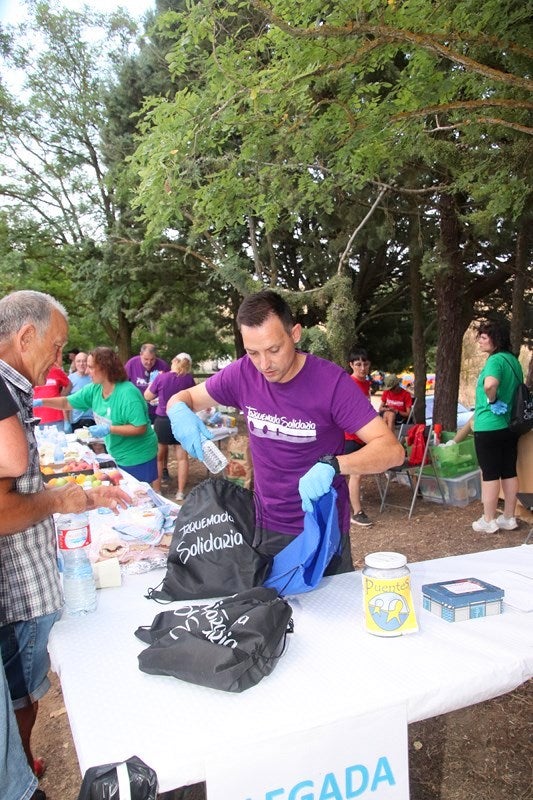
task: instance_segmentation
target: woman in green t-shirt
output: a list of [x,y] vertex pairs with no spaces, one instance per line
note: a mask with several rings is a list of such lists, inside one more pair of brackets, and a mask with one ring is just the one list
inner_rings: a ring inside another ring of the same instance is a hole
[[[518,483],[516,467],[518,436],[509,430],[510,419],[513,401],[517,386],[523,379],[522,369],[518,360],[511,351],[509,327],[506,323],[495,321],[481,322],[477,328],[477,339],[481,351],[489,356],[477,382],[473,427],[477,458],[482,471],[482,493],[483,515],[471,525],[476,532],[495,533],[500,529],[511,530],[517,528],[515,512]],[[501,490],[504,497],[504,513],[497,516],[497,505]]]
[[93,382],[67,397],[44,400],[42,404],[65,410],[75,409],[82,410],[92,409],[96,424],[88,429],[94,437],[103,438],[108,452],[120,468],[142,481],[152,483],[157,480],[157,438],[150,423],[146,403],[140,391],[128,379],[123,366],[116,353],[109,347],[97,347],[88,354],[87,368]]

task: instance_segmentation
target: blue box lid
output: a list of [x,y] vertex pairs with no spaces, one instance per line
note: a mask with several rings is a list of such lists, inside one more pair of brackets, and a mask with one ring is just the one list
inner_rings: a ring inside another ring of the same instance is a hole
[[454,608],[460,607],[478,602],[497,601],[502,599],[504,595],[504,590],[479,579],[471,577],[422,585],[422,593],[431,599]]

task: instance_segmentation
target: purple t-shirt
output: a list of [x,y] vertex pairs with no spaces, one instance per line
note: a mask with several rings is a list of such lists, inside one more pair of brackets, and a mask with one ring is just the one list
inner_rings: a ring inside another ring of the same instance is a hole
[[193,376],[189,373],[179,375],[171,370],[170,372],[160,373],[149,385],[150,392],[157,396],[158,402],[155,412],[157,416],[166,416],[166,409],[167,403],[171,396],[180,391],[193,387],[195,383]]
[[[246,355],[207,379],[206,388],[211,397],[220,404],[238,407],[243,411],[246,420],[254,469],[254,485],[258,526],[282,533],[297,534],[302,532],[304,515],[298,490],[299,479],[325,454],[342,454],[344,450],[344,431],[357,431],[376,417],[377,413],[346,372],[331,362],[306,353],[305,365],[296,376],[286,383],[268,383]],[[333,484],[338,494],[339,521],[342,533],[349,531],[349,502],[346,477],[337,475]]]
[[124,366],[129,381],[133,383],[141,392],[143,395],[149,383],[149,377],[152,371],[157,370],[161,372],[168,372],[170,368],[169,364],[162,359],[156,358],[155,364],[150,370],[146,370],[142,363],[140,356],[134,356],[126,362]]

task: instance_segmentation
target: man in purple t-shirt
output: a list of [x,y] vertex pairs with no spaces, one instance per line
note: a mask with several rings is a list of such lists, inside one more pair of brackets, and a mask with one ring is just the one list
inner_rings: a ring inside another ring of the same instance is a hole
[[[254,471],[254,485],[256,500],[256,546],[263,552],[275,555],[303,530],[304,511],[312,511],[312,502],[328,492],[332,484],[337,492],[340,529],[345,536],[342,564],[334,571],[352,570],[348,536],[349,528],[349,505],[345,475],[381,472],[404,461],[403,448],[344,370],[332,363],[296,349],[301,336],[301,325],[294,322],[290,308],[280,296],[268,289],[246,297],[238,310],[237,321],[247,354],[194,388],[177,393],[168,401],[167,410],[174,435],[191,455],[202,458],[201,437],[210,434],[195,413],[216,403],[238,407],[243,411],[248,428]],[[345,431],[355,432],[366,443],[365,447],[349,455],[343,455]]]
[[[139,390],[143,396],[151,381],[161,372],[168,372],[171,366],[164,360],[157,357],[157,349],[155,345],[148,343],[144,343],[140,349],[140,354],[129,359],[124,366],[129,381],[133,383]],[[152,422],[155,416],[155,406],[148,404],[149,415]]]

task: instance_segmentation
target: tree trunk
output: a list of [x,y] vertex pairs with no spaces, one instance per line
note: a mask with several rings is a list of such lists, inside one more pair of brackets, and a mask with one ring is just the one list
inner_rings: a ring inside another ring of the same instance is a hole
[[415,378],[414,391],[416,402],[414,414],[415,421],[419,423],[425,423],[425,394],[427,365],[424,333],[422,291],[422,283],[420,269],[423,253],[421,239],[420,222],[416,206],[410,219],[409,242],[409,261],[410,293],[412,317],[412,343],[413,365]]
[[333,361],[344,367],[347,363],[350,349],[353,345],[353,332],[355,327],[356,305],[352,289],[351,280],[348,275],[336,275],[332,299],[327,311],[327,339]]
[[451,195],[442,194],[439,201],[440,221],[440,244],[443,264],[435,279],[435,286],[437,309],[437,319],[436,390],[433,417],[433,422],[442,424],[444,430],[456,430],[457,408],[463,336],[470,318],[464,307],[464,292],[460,291],[464,283],[464,272],[460,247],[461,237],[461,230],[454,199]]
[[512,351],[518,356],[522,344],[526,309],[526,293],[528,286],[528,279],[527,270],[530,263],[533,240],[532,226],[533,222],[530,214],[526,212],[521,216],[519,224],[517,238],[515,260],[515,272],[512,293],[511,338]]
[[124,363],[133,355],[132,350],[132,334],[135,326],[131,324],[121,309],[120,308],[117,315],[118,321],[118,326],[116,330],[114,330],[114,340],[120,360]]

